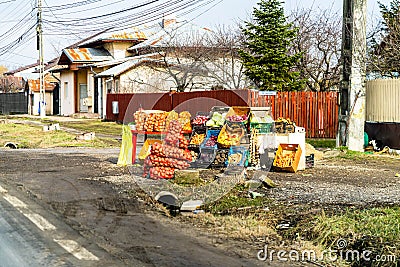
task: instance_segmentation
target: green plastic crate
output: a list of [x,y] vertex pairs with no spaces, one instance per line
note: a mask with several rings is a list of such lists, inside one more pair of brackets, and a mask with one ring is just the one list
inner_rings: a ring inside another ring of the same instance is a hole
[[258,132],[260,133],[269,133],[273,132],[273,128],[274,124],[272,123],[258,123],[252,122],[251,121],[250,126],[253,130],[254,128],[260,131]]

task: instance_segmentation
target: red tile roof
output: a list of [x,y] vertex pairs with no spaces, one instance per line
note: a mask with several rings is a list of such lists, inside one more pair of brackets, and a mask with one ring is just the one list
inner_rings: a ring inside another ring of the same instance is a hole
[[[32,92],[40,92],[40,80],[28,80],[28,84],[29,88]],[[45,91],[48,92],[52,92],[55,88],[56,85],[50,83],[46,81],[45,82]]]

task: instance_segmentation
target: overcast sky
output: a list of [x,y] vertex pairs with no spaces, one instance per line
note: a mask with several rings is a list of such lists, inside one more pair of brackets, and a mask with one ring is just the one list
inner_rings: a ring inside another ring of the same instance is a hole
[[[58,20],[90,17],[121,10],[137,4],[149,2],[145,0],[74,0],[70,1],[60,0],[43,0],[45,9],[43,15],[45,26],[45,60],[56,57],[62,48],[79,40],[84,34],[77,32],[76,27],[72,26],[63,28],[61,24],[53,22]],[[10,69],[23,65],[30,64],[36,61],[37,56],[34,24],[36,19],[36,14],[32,11],[35,6],[35,0],[10,0],[4,1],[0,0],[0,65],[5,65]],[[257,4],[258,0],[217,0],[212,3],[187,14],[185,18],[192,19],[197,24],[206,27],[212,28],[217,25],[226,24],[233,24],[248,19],[251,15],[253,8]],[[342,15],[342,1],[317,0],[313,1],[307,0],[288,0],[284,2],[284,7],[287,14],[292,10],[298,8],[328,9],[332,7],[332,11]],[[368,0],[368,22],[376,21],[380,16],[377,0]],[[11,49],[7,49],[8,45],[15,40],[17,44]],[[98,23],[93,30],[102,30],[102,24]],[[24,20],[23,25],[14,26],[19,20]],[[390,0],[380,0],[386,5]],[[167,3],[175,2],[173,0],[163,1]],[[46,20],[52,20],[53,24],[49,24]],[[45,7],[54,7],[51,11]],[[134,10],[132,14],[137,14],[138,11]]]
[[[207,13],[203,15],[197,21],[211,25],[216,24],[227,24],[247,17],[251,14],[253,7],[257,6],[258,0],[223,0]],[[341,15],[342,11],[343,1],[321,0],[285,0],[284,3],[285,12],[288,13],[292,10],[299,8],[312,8],[316,10],[319,9],[331,9]],[[367,0],[368,12],[368,19],[376,18],[380,16],[378,2],[385,4],[389,4],[390,0]]]

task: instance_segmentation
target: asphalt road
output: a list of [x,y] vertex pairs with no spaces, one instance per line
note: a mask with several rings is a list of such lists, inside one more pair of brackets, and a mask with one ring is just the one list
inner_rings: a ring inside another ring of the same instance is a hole
[[57,263],[54,256],[50,256],[48,251],[56,249],[47,243],[46,240],[37,233],[37,231],[33,230],[28,219],[26,218],[2,198],[0,201],[0,256],[1,266],[43,266],[56,265]]
[[92,244],[66,225],[53,214],[47,211],[37,204],[26,198],[17,191],[10,192],[0,185],[0,266],[3,267],[67,266],[99,266],[99,263],[111,266],[118,265],[113,258],[108,255],[105,251]]
[[[6,256],[0,255],[0,267],[7,266],[140,266],[158,267],[195,266],[265,266],[264,262],[258,261],[256,257],[258,249],[250,252],[254,248],[245,242],[240,242],[195,229],[193,226],[184,224],[165,216],[151,206],[151,202],[140,192],[126,169],[116,166],[118,150],[102,149],[0,150],[0,186],[9,192],[0,189],[0,249]],[[280,265],[272,263],[268,266],[290,266],[286,264]]]

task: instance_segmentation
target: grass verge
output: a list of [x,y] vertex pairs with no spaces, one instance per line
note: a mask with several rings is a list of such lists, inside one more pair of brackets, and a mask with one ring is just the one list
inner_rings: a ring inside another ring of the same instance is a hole
[[313,147],[318,148],[330,148],[332,149],[336,147],[336,140],[334,139],[322,139],[308,138],[307,137],[306,142],[312,145]]
[[16,116],[9,116],[3,115],[5,116],[0,116],[0,118],[21,120],[28,121],[33,121],[40,122],[44,124],[51,124],[58,123],[64,127],[70,128],[84,132],[94,132],[100,134],[117,136],[121,136],[122,132],[122,125],[115,122],[105,122],[99,119],[86,119],[71,121],[62,121],[52,120],[49,118],[32,117]]
[[346,246],[340,249],[345,252],[350,251],[358,251],[361,256],[363,252],[368,253],[368,260],[361,257],[345,258],[353,266],[399,266],[400,262],[400,249],[397,244],[400,244],[400,207],[380,207],[366,209],[348,209],[342,214],[331,215],[329,216],[323,213],[315,218],[315,222],[314,226],[311,230],[311,236],[312,241],[328,249],[338,250],[339,241]]
[[117,136],[121,136],[122,132],[122,125],[115,122],[104,122],[100,120],[84,120],[82,121],[64,122],[60,122],[60,126],[65,126],[63,127],[71,128],[82,131],[83,132],[95,132],[96,134],[100,134]]
[[114,147],[119,147],[119,142],[115,140],[103,138],[97,138],[94,140],[88,141],[75,139],[75,135],[67,133],[63,131],[57,131],[43,132],[41,127],[28,125],[16,124],[0,124],[0,145],[3,146],[8,142],[12,142],[18,145],[19,148],[41,148],[64,147],[93,147],[97,148]]
[[[230,232],[228,236],[237,238],[270,236],[274,236],[279,240],[284,240],[299,251],[312,249],[319,257],[323,255],[324,251],[338,251],[333,257],[339,257],[333,261],[331,258],[323,258],[322,262],[328,266],[366,266],[400,266],[400,237],[400,207],[378,207],[361,209],[355,208],[343,208],[329,209],[329,215],[323,211],[305,206],[292,206],[288,207],[280,205],[272,200],[264,197],[252,199],[247,196],[247,188],[242,185],[238,185],[229,193],[216,202],[204,208],[209,212],[195,223],[215,228],[222,227],[224,232]],[[294,223],[294,227],[287,230],[277,231],[274,226],[283,218]],[[338,248],[338,240],[346,243],[343,248]]]
[[340,152],[339,156],[337,157],[341,158],[353,160],[363,160],[367,158],[371,158],[374,157],[373,153],[367,152],[361,152],[349,150],[347,147],[341,147],[337,148]]
[[267,206],[271,201],[267,198],[262,197],[252,198],[248,197],[248,188],[243,184],[238,184],[227,194],[214,203],[210,204],[205,207],[206,211],[210,212],[217,215],[218,214],[226,215],[227,214],[235,213],[238,211],[261,209]]

